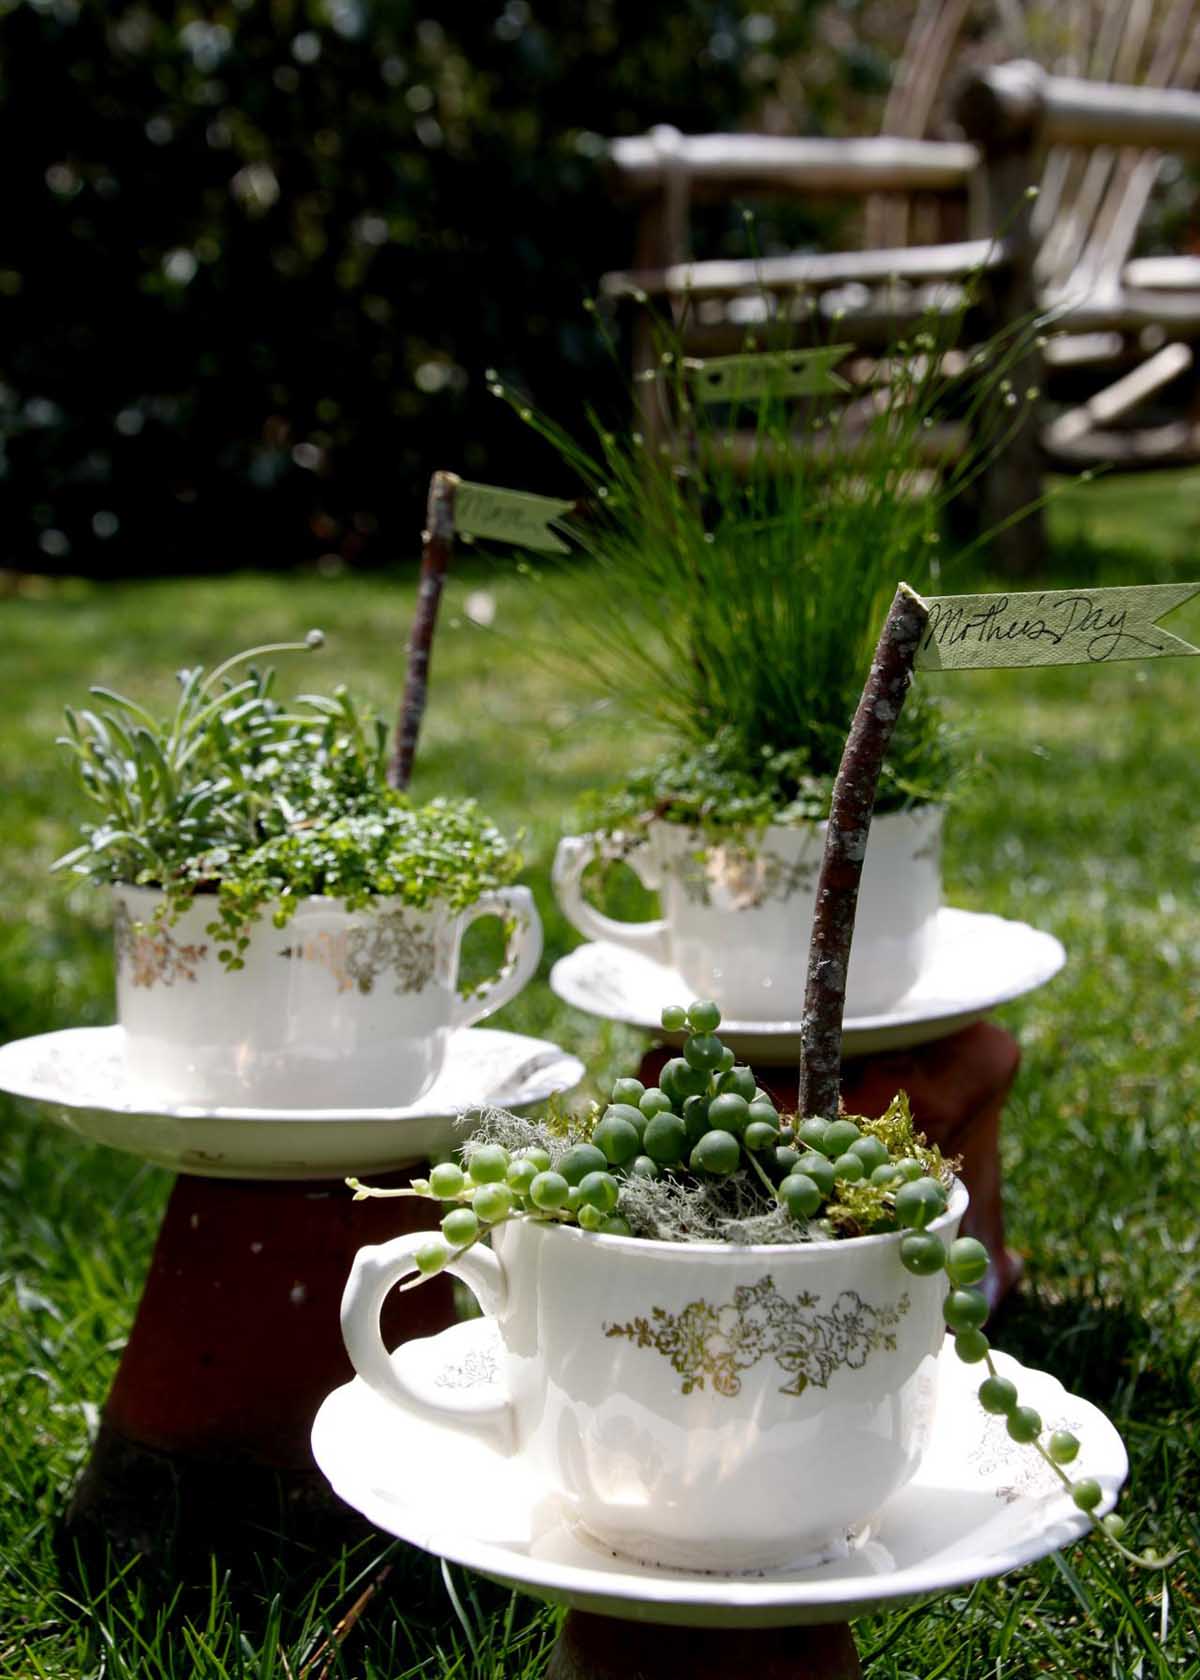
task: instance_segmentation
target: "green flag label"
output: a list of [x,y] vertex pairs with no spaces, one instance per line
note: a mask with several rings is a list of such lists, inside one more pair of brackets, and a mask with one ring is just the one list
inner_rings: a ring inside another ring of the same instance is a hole
[[551,522],[562,518],[572,510],[573,503],[529,493],[461,481],[456,488],[454,521],[456,530],[467,535],[509,542],[548,553],[565,554],[570,550],[549,528]]
[[685,365],[696,399],[702,402],[737,402],[763,398],[774,398],[839,392],[848,389],[847,383],[833,372],[834,366],[855,347],[848,344],[836,344],[811,350],[744,354],[704,360],[689,360]]
[[916,661],[918,668],[935,670],[1100,663],[1200,653],[1199,649],[1158,626],[1156,621],[1200,592],[1200,583],[1188,583],[925,598],[930,616]]

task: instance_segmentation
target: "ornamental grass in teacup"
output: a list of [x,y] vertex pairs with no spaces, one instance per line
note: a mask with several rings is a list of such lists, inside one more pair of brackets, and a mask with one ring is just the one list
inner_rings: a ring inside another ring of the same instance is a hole
[[[307,642],[250,650],[213,669],[181,671],[176,706],[161,718],[125,697],[95,688],[96,709],[68,713],[66,741],[99,818],[84,824],[84,843],[58,862],[112,888],[119,1011],[130,1077],[160,1098],[204,1107],[394,1109],[418,1101],[440,1072],[452,1031],[488,1015],[527,983],[541,954],[541,929],[528,889],[513,885],[520,855],[468,800],[436,799],[422,807],[388,785],[386,730],[343,690],[282,703],[274,696],[274,673],[253,663],[268,653],[321,645],[317,632]],[[470,921],[498,915],[506,927],[505,963],[495,978],[466,994],[459,986],[459,945]]]
[[[677,427],[675,445],[651,448],[642,433],[599,430],[589,450],[497,382],[494,388],[555,445],[581,482],[588,511],[568,524],[578,549],[566,561],[539,555],[520,562],[544,601],[556,644],[546,655],[568,660],[572,682],[591,683],[610,705],[666,740],[663,755],[649,767],[629,765],[617,787],[599,791],[559,850],[554,879],[564,913],[583,934],[639,949],[673,967],[686,985],[719,1002],[728,1020],[793,1019],[834,777],[880,623],[899,575],[921,589],[938,577],[944,515],[1018,420],[1001,392],[1015,344],[965,354],[955,348],[959,322],[938,320],[881,359],[840,346],[841,387],[831,392],[707,405],[671,331],[663,332],[654,393]],[[880,781],[847,1002],[852,1015],[883,1013],[917,981],[930,953],[941,896],[941,814],[964,763],[935,696],[912,695],[895,731]],[[640,926],[606,916],[588,865],[624,860],[660,899],[660,918]],[[974,416],[960,456],[929,471],[929,430],[968,411]]]

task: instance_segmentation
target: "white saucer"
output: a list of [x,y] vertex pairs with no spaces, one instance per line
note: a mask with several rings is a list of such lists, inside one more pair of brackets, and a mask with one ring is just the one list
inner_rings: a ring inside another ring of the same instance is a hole
[[[939,1388],[935,1440],[916,1477],[880,1514],[867,1541],[845,1558],[810,1569],[731,1576],[676,1571],[632,1563],[565,1526],[557,1504],[519,1453],[508,1457],[486,1437],[399,1412],[357,1379],[328,1396],[314,1422],[312,1443],[315,1460],[338,1494],[383,1531],[542,1599],[624,1619],[676,1624],[760,1627],[840,1620],[1007,1572],[1065,1546],[1090,1526],[1048,1466],[1029,1448],[1010,1441],[1003,1420],[984,1415],[975,1398],[981,1369],[961,1364],[949,1343],[937,1367]],[[1101,1412],[1065,1391],[1056,1378],[996,1354],[997,1367],[1016,1381],[1023,1402],[1039,1409],[1048,1428],[1069,1427],[1083,1443],[1073,1474],[1095,1476],[1105,1492],[1099,1515],[1111,1509],[1129,1467],[1121,1438]],[[495,1325],[486,1318],[457,1325],[438,1336],[403,1344],[392,1356],[431,1391],[496,1384],[500,1350]]]
[[549,1041],[483,1028],[467,1028],[452,1036],[443,1072],[425,1097],[409,1108],[349,1110],[206,1108],[153,1099],[127,1080],[121,1027],[69,1029],[11,1042],[0,1048],[0,1089],[44,1105],[52,1118],[88,1140],[130,1152],[159,1165],[198,1176],[294,1180],[390,1170],[453,1147],[463,1129],[462,1116],[495,1105],[520,1112],[576,1085],[584,1075],[584,1064]]
[[[1058,938],[1024,924],[987,914],[944,908],[938,911],[932,954],[919,980],[885,1014],[845,1016],[842,1053],[849,1056],[911,1046],[948,1036],[986,1015],[989,1011],[1046,983],[1062,968],[1067,956]],[[693,991],[677,972],[637,951],[609,942],[585,943],[554,964],[549,983],[558,998],[590,1014],[648,1029],[671,1042],[680,1041],[660,1028],[663,1005],[690,1001]],[[766,1064],[799,1061],[801,1047],[799,1014],[804,992],[804,953],[798,953],[795,980],[797,1014],[795,1019],[770,1022],[722,1020],[721,1038],[748,1061]]]

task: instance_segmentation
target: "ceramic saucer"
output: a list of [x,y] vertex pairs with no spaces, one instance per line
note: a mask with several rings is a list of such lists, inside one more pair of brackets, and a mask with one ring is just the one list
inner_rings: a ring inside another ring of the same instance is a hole
[[[565,1525],[557,1502],[519,1452],[509,1456],[486,1435],[456,1429],[392,1407],[357,1378],[328,1396],[315,1421],[311,1442],[317,1463],[338,1494],[383,1531],[545,1600],[620,1618],[682,1625],[765,1626],[845,1620],[887,1604],[923,1597],[1011,1570],[1067,1545],[1089,1526],[1045,1461],[1008,1438],[1003,1419],[985,1416],[974,1397],[980,1371],[962,1364],[949,1344],[937,1365],[938,1397],[935,1440],[914,1480],[884,1508],[866,1541],[843,1559],[814,1568],[731,1576],[660,1569],[618,1556]],[[997,1367],[1017,1383],[1023,1403],[1037,1407],[1049,1428],[1069,1427],[1083,1442],[1073,1473],[1097,1477],[1105,1493],[1101,1513],[1111,1508],[1129,1467],[1121,1438],[1101,1412],[1065,1391],[1056,1378],[996,1354]],[[405,1343],[391,1356],[432,1395],[448,1387],[489,1389],[501,1382],[499,1339],[493,1322],[483,1318],[458,1325],[436,1337]]]
[[41,1104],[55,1120],[90,1141],[106,1144],[172,1169],[201,1176],[296,1180],[389,1170],[453,1147],[464,1115],[492,1105],[520,1112],[576,1085],[584,1074],[584,1065],[552,1042],[485,1028],[465,1028],[452,1036],[443,1072],[428,1093],[410,1108],[341,1111],[198,1107],[154,1099],[127,1080],[121,1027],[69,1029],[11,1042],[0,1049],[0,1089]]
[[[985,1016],[991,1010],[1048,982],[1067,960],[1064,948],[1054,936],[994,915],[944,908],[938,912],[932,952],[919,980],[885,1014],[845,1016],[842,1053],[849,1056],[912,1046],[949,1035]],[[600,940],[582,945],[555,963],[550,975],[551,990],[562,1000],[590,1014],[655,1031],[664,1038],[660,1018],[664,1004],[689,1000],[694,991],[675,971],[640,952]],[[796,1019],[772,1022],[722,1020],[721,1038],[748,1061],[767,1064],[799,1060],[801,1050],[799,1012]],[[798,955],[795,982],[798,1012],[804,989],[803,955]]]

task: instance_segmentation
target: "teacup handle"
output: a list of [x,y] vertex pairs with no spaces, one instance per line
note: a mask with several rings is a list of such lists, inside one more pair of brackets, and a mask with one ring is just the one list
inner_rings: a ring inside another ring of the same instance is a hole
[[492,1014],[524,988],[536,971],[543,950],[543,931],[532,895],[528,888],[518,886],[500,889],[483,895],[462,914],[460,933],[473,921],[488,916],[496,916],[510,923],[504,962],[498,974],[468,997],[455,996],[450,1023],[457,1028],[466,1027]]
[[[346,1348],[357,1375],[381,1398],[443,1424],[504,1426],[511,1433],[513,1414],[511,1399],[473,1392],[471,1388],[446,1387],[444,1399],[435,1401],[412,1385],[402,1368],[392,1361],[380,1330],[380,1312],[392,1288],[418,1272],[415,1253],[431,1239],[428,1232],[410,1232],[382,1245],[364,1247],[356,1254],[341,1302],[341,1327]],[[505,1310],[509,1285],[501,1261],[490,1248],[475,1244],[450,1260],[444,1270],[460,1279],[472,1291],[486,1315],[493,1317]]]
[[669,962],[668,922],[661,918],[640,922],[622,922],[603,914],[588,903],[583,894],[583,874],[595,859],[626,862],[648,889],[655,890],[660,884],[660,877],[643,845],[630,848],[628,843],[613,835],[568,836],[558,843],[551,878],[563,914],[581,932],[595,939],[608,941],[640,951],[658,962]]

